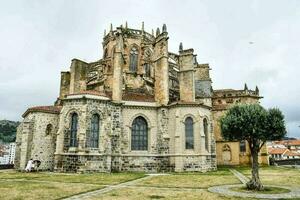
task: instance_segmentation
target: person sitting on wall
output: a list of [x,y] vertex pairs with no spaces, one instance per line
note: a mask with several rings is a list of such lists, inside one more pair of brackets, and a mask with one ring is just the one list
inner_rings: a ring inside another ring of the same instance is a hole
[[31,158],[28,162],[25,169],[26,172],[30,172],[32,170],[33,164],[33,159]]
[[38,169],[41,163],[41,161],[39,160],[33,160],[33,168],[32,166],[33,170],[34,171],[38,172]]

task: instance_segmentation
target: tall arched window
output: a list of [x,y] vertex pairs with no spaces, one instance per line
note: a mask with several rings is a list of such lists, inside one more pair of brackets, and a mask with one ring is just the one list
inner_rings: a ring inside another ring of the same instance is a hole
[[146,77],[150,77],[151,75],[151,71],[150,64],[149,63],[145,63],[144,65],[145,75]]
[[70,142],[70,147],[76,147],[77,145],[77,131],[78,121],[78,117],[77,113],[73,113],[71,117],[71,127]]
[[208,123],[206,118],[204,118],[203,121],[204,134],[205,138],[205,148],[208,152],[209,150],[209,143],[208,128]]
[[98,148],[99,138],[99,125],[100,119],[98,114],[93,114],[91,120],[91,124],[89,140],[89,145],[87,146],[94,148]]
[[131,72],[135,72],[137,71],[138,59],[138,51],[136,47],[132,47],[130,53],[130,64],[129,69]]
[[185,121],[185,148],[188,149],[193,149],[194,147],[194,136],[193,119],[191,117],[187,117]]
[[139,116],[140,117],[135,118],[132,124],[131,144],[131,150],[147,150],[148,148],[148,126],[146,121],[143,117]]

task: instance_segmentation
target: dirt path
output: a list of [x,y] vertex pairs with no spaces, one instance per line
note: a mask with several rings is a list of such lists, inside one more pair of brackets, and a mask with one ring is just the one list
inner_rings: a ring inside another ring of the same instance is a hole
[[97,190],[89,192],[76,195],[63,199],[65,200],[82,200],[91,198],[113,190],[122,188],[131,186],[141,181],[146,180],[153,177],[158,175],[148,175],[145,177],[141,178],[126,182],[115,185],[110,185],[102,189]]

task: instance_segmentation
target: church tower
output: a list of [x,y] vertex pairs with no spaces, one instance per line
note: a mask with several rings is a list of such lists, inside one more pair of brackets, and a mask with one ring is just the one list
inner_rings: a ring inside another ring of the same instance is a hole
[[156,37],[154,45],[154,63],[153,61],[155,72],[155,81],[154,88],[155,92],[154,93],[156,102],[157,102],[161,105],[167,105],[169,101],[169,75],[168,54],[168,35],[166,25],[164,24],[162,29],[162,33],[160,33],[160,29],[158,27],[156,33]]
[[180,87],[179,85],[180,91],[180,100],[184,102],[194,102],[195,100],[195,90],[194,71],[194,66],[195,64],[194,59],[195,55],[193,54],[194,50],[193,49],[189,49],[183,50],[182,44],[180,44],[179,53],[179,79]]
[[116,45],[114,50],[113,59],[113,75],[112,90],[112,100],[116,102],[121,102],[122,100],[122,89],[123,85],[122,76],[122,71],[124,63],[123,52],[123,40],[122,31],[121,29],[117,29],[116,38]]

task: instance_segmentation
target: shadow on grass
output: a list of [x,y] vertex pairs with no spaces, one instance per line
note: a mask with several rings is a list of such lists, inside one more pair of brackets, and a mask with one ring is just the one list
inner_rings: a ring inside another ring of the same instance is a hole
[[232,191],[243,192],[247,193],[260,194],[277,194],[288,193],[291,191],[288,189],[278,187],[274,187],[268,186],[266,187],[261,191],[248,190],[247,188],[243,186],[244,187],[235,187],[231,188]]

